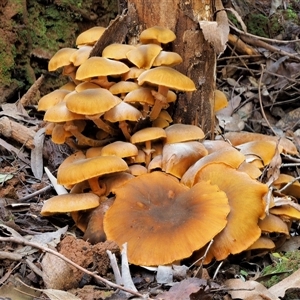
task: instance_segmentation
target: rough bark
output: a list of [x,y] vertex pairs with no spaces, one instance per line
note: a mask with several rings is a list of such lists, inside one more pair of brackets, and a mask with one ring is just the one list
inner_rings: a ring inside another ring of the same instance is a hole
[[175,32],[177,38],[171,45],[171,50],[180,54],[184,62],[175,68],[190,78],[195,82],[197,90],[192,93],[180,93],[175,105],[172,110],[174,122],[199,125],[206,133],[211,133],[214,119],[212,109],[213,96],[215,87],[215,74],[216,56],[213,48],[204,38],[201,30],[198,21],[203,20],[212,21],[213,13],[212,1],[208,0],[201,1],[193,0],[186,1],[182,0],[128,0],[129,15],[131,20],[131,33],[134,39],[143,29],[157,25],[167,27]]

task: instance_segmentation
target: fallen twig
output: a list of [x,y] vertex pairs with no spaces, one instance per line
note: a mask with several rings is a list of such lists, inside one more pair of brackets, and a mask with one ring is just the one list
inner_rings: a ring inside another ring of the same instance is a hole
[[142,298],[151,300],[151,299],[144,295],[137,292],[131,290],[120,285],[114,283],[82,267],[66,257],[59,253],[47,247],[37,243],[28,241],[24,238],[8,237],[0,237],[0,242],[8,242],[20,244],[33,247],[41,250],[41,251],[49,253],[54,255],[62,259],[76,268],[85,273],[91,276],[109,286],[113,288],[122,290],[131,294]]

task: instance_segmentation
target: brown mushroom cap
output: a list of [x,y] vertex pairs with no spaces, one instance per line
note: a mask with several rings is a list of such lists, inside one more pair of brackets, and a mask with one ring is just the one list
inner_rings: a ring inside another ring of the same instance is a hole
[[114,142],[109,144],[103,147],[100,152],[102,156],[108,156],[115,155],[122,158],[129,157],[133,157],[137,155],[138,155],[138,148],[133,144],[129,142],[117,141]]
[[102,57],[112,59],[118,60],[122,60],[127,59],[127,58],[126,54],[131,50],[135,49],[136,47],[137,46],[125,44],[113,43],[104,48],[102,53]]
[[[275,136],[270,136],[262,134],[249,132],[229,132],[225,133],[224,138],[229,140],[233,146],[236,146],[247,142],[256,141],[274,141],[276,144],[279,139],[279,145],[283,147],[283,153],[291,154],[293,155],[297,155],[298,153],[296,146],[294,145],[292,141],[291,141],[286,138],[279,138]],[[218,139],[222,139],[221,137],[217,137]]]
[[226,96],[223,92],[219,90],[215,90],[214,97],[214,111],[215,113],[224,108],[228,106],[228,101]]
[[59,184],[66,185],[71,185],[92,178],[116,172],[126,171],[128,168],[127,164],[124,160],[117,156],[102,156],[87,158],[79,153],[77,153],[77,158],[72,157],[72,155],[65,159],[63,163],[59,166],[57,174],[57,179]]
[[86,30],[77,36],[76,43],[77,46],[84,45],[94,45],[102,35],[104,32],[106,28],[104,27],[99,26],[95,26],[95,27],[90,28],[87,30]]
[[224,191],[227,195],[230,207],[230,212],[228,216],[228,222],[225,228],[214,238],[214,242],[208,251],[207,261],[210,261],[213,257],[219,260],[225,259],[230,254],[236,254],[245,250],[253,244],[261,235],[261,230],[258,225],[258,220],[265,217],[265,203],[263,198],[268,191],[268,186],[250,178],[247,174],[237,171],[227,165],[220,163],[216,164],[212,163],[203,168],[198,179],[208,181],[218,186],[220,190]]
[[159,86],[164,86],[174,90],[181,91],[194,91],[196,88],[194,82],[189,78],[183,74],[172,68],[163,66],[160,66],[146,71],[139,75],[138,80],[138,84],[142,85],[146,83]]
[[99,204],[99,197],[92,193],[81,193],[77,194],[66,194],[55,196],[45,202],[42,208],[41,213],[42,216],[47,216],[58,213],[66,213],[76,211],[89,209],[97,207]]
[[75,120],[85,119],[84,115],[79,114],[71,112],[67,107],[65,101],[61,102],[60,102],[53,106],[48,109],[47,110],[44,116],[44,120],[50,122],[54,122],[56,123],[61,122],[65,122]]
[[170,143],[168,144],[174,143],[190,141],[194,141],[203,139],[205,136],[201,128],[197,126],[193,125],[185,124],[173,124],[166,128],[165,127],[165,131],[167,136],[166,143]]
[[90,58],[80,65],[76,73],[76,79],[79,80],[86,80],[93,77],[103,76],[116,75],[120,75],[125,73],[129,71],[129,67],[125,64],[121,62],[112,60],[106,58],[100,57],[90,57]]
[[73,53],[77,51],[77,49],[71,48],[62,48],[55,53],[49,61],[48,66],[48,70],[50,71],[54,71],[60,68],[71,64],[70,57]]
[[129,181],[115,190],[116,200],[106,213],[104,219],[104,230],[109,240],[113,240],[121,247],[126,241],[128,245],[128,256],[129,262],[139,265],[163,265],[190,256],[194,250],[201,248],[226,226],[226,217],[229,212],[229,208],[226,195],[215,186],[205,182],[200,182],[191,189],[189,189],[170,176],[161,172],[153,172],[153,173],[141,175]]
[[260,220],[259,219],[258,225],[264,233],[282,233],[288,236],[289,236],[289,231],[288,224],[282,220],[279,216],[276,216],[272,214],[268,214],[264,219]]
[[130,51],[126,53],[127,58],[130,62],[136,66],[141,69],[150,69],[152,66],[155,59],[158,55],[162,49],[159,45],[153,44],[148,44],[146,45],[141,45]]
[[47,94],[40,99],[38,103],[38,111],[45,111],[56,104],[64,100],[65,96],[70,93],[70,91],[63,89],[57,89]]
[[234,148],[232,147],[230,148],[226,148],[209,154],[200,159],[185,172],[181,179],[182,183],[190,187],[196,182],[202,169],[206,166],[210,164],[224,163],[233,168],[237,169],[245,159],[244,155]]
[[85,45],[80,48],[75,52],[71,54],[70,59],[74,66],[79,66],[89,58],[91,51],[94,48],[91,46]]
[[166,66],[171,67],[175,66],[179,64],[183,61],[181,56],[177,53],[175,52],[165,51],[161,51],[155,59],[153,63],[153,66],[157,67],[158,66]]
[[90,115],[103,114],[121,102],[121,99],[112,95],[107,89],[99,88],[95,88],[93,89],[87,89],[80,92],[69,94],[65,99],[67,108],[72,112],[84,115]]
[[267,237],[262,236],[257,240],[250,246],[249,246],[247,250],[251,250],[266,249],[274,249],[276,246],[274,242],[269,238]]
[[140,42],[145,44],[146,43],[161,43],[166,44],[171,42],[175,40],[177,38],[176,37],[175,33],[171,30],[167,28],[160,26],[153,26],[142,31],[140,35]]
[[188,168],[201,158],[206,155],[207,155],[207,151],[203,145],[200,142],[192,141],[190,142],[169,144],[165,144],[163,148],[162,159],[162,170],[169,174],[178,177],[176,178],[181,178]]

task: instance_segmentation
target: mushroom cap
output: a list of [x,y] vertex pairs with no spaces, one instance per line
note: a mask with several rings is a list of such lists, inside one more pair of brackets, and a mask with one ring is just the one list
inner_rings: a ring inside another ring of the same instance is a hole
[[64,185],[71,185],[92,178],[112,173],[124,171],[128,169],[127,163],[121,158],[117,156],[101,156],[86,158],[84,154],[80,152],[78,152],[65,159],[58,169],[57,176],[58,183]]
[[215,113],[224,108],[228,106],[228,101],[226,96],[223,92],[219,90],[215,90],[214,97],[214,111]]
[[[251,142],[247,142],[236,146],[240,151],[241,153],[245,155],[247,163],[248,162],[253,162],[257,161],[262,162],[263,167],[264,166],[268,165],[271,161],[275,154],[277,145],[276,142],[272,141],[253,141]],[[280,153],[282,152],[282,146],[278,145],[279,154]]]
[[220,190],[224,191],[227,195],[230,207],[230,212],[227,218],[228,222],[226,226],[218,235],[214,237],[214,242],[209,249],[207,259],[209,262],[213,257],[219,260],[223,260],[230,254],[236,254],[245,250],[253,244],[261,235],[261,230],[258,224],[259,219],[265,218],[265,206],[264,197],[268,191],[268,186],[250,178],[246,173],[239,172],[227,165],[221,163],[217,164],[212,163],[203,168],[199,177],[200,181],[208,181],[218,186]]
[[[229,140],[233,146],[236,146],[247,142],[256,141],[273,141],[277,143],[278,139],[279,141],[279,145],[283,147],[283,151],[281,152],[288,154],[297,155],[298,153],[297,149],[293,142],[284,137],[279,139],[278,137],[274,136],[270,136],[258,133],[249,132],[245,132],[241,131],[242,132],[228,132],[224,134],[224,138]],[[222,137],[218,137],[216,138],[223,139],[223,137]]]
[[183,74],[172,68],[163,66],[159,66],[161,67],[156,67],[152,69],[147,70],[141,74],[138,78],[138,85],[142,85],[146,83],[159,86],[160,85],[179,91],[192,91],[196,90],[194,82],[189,78]]
[[262,236],[257,240],[250,246],[249,246],[247,250],[251,250],[266,249],[274,249],[276,246],[274,242],[269,238],[267,237]]
[[138,148],[133,144],[129,142],[117,141],[114,142],[109,144],[103,147],[100,152],[102,156],[110,156],[115,155],[122,158],[128,157],[132,157],[138,155]]
[[[297,208],[290,205],[281,205],[283,206],[278,206],[270,208],[269,212],[275,215],[277,215],[285,218],[292,219],[300,220],[300,207]],[[297,204],[296,206],[298,206]]]
[[131,50],[135,49],[136,47],[137,46],[125,44],[113,43],[104,48],[102,53],[102,57],[112,59],[118,60],[122,60],[127,59],[127,58],[126,54]]
[[79,93],[80,92],[87,89],[93,89],[100,88],[102,87],[97,84],[92,82],[86,81],[80,83],[76,86],[75,91]]
[[178,178],[181,178],[188,168],[201,158],[207,154],[207,150],[205,148],[200,142],[192,141],[192,142],[165,144],[163,148],[162,159],[162,170],[169,174],[170,174]]
[[128,80],[133,79],[133,80],[137,79],[139,75],[145,71],[145,69],[141,69],[137,67],[133,66],[135,67],[130,67],[129,71],[125,73],[121,76],[122,78],[122,80]]
[[140,87],[137,83],[129,81],[119,81],[110,87],[109,90],[111,93],[115,95],[119,94],[123,94],[128,93],[132,91],[136,90]]
[[72,81],[70,81],[60,87],[59,89],[71,91],[74,91],[76,86],[76,84]]
[[226,216],[230,213],[226,195],[215,186],[205,182],[201,182],[190,189],[181,184],[174,178],[162,172],[154,172],[138,176],[130,180],[115,190],[116,200],[106,213],[104,219],[104,229],[108,240],[114,240],[120,247],[127,241],[128,249],[128,259],[130,263],[141,265],[163,265],[190,256],[194,250],[201,248],[226,226]]
[[133,49],[126,53],[127,58],[130,62],[136,66],[141,69],[150,69],[152,66],[155,59],[161,51],[162,49],[159,45],[153,44],[147,44],[145,45],[141,45]]
[[201,128],[197,126],[193,125],[185,124],[173,124],[166,128],[165,129],[165,130],[167,137],[166,143],[170,143],[168,144],[174,143],[199,140],[203,139],[205,136]]
[[77,36],[76,43],[77,46],[84,45],[94,45],[102,35],[106,29],[105,27],[97,26],[90,28],[81,33]]
[[165,139],[166,137],[166,133],[164,129],[157,127],[150,127],[139,130],[132,135],[130,140],[132,144],[142,143],[148,141],[150,141],[160,139]]
[[77,49],[71,48],[62,48],[55,53],[49,61],[48,66],[48,70],[50,71],[54,71],[60,68],[71,64],[70,57],[73,53],[77,51]]
[[183,61],[181,56],[178,53],[169,51],[161,51],[158,55],[153,62],[153,66],[157,67],[158,66],[166,66],[171,67],[175,66],[179,64]]
[[66,103],[65,101],[62,101],[53,106],[48,109],[47,110],[44,116],[44,120],[50,122],[58,123],[59,122],[65,122],[75,120],[85,119],[84,115],[79,114],[72,112],[67,108]]
[[68,97],[65,97],[66,105],[69,110],[75,113],[86,115],[90,115],[103,114],[121,102],[121,99],[117,97],[112,95],[107,89],[101,88],[95,88],[93,89],[87,89],[80,92],[73,93],[68,95]]
[[144,166],[139,164],[131,164],[129,167],[129,169],[130,173],[134,176],[140,176],[140,175],[148,173],[148,169]]
[[93,48],[94,47],[86,45],[81,47],[75,51],[77,52],[72,53],[70,57],[70,61],[72,62],[75,67],[79,66],[88,59]]
[[115,123],[113,122],[128,121],[137,121],[142,117],[142,113],[137,109],[131,105],[122,101],[121,100],[118,104],[109,110],[104,114],[104,119],[109,121],[110,122]]
[[41,98],[40,99],[38,103],[38,111],[45,111],[56,104],[64,100],[65,96],[70,93],[70,91],[63,89],[57,89],[47,94]]
[[223,149],[209,154],[205,156],[200,159],[188,169],[182,177],[181,180],[182,183],[190,187],[196,182],[200,175],[202,169],[206,166],[210,164],[215,164],[222,163],[227,165],[233,168],[237,169],[245,159],[244,155],[234,148],[227,148],[227,147]]
[[160,26],[153,26],[142,31],[139,38],[141,43],[145,43],[154,42],[166,44],[171,42],[175,40],[177,38],[176,37],[175,33],[171,30],[167,28]]
[[93,77],[113,75],[120,75],[129,71],[129,67],[125,64],[121,62],[109,59],[102,57],[90,57],[90,58],[80,65],[76,73],[76,79],[79,80],[86,80]]
[[134,90],[130,92],[124,97],[123,101],[127,103],[133,103],[137,102],[143,104],[147,104],[153,106],[155,102],[155,100],[151,92],[151,89],[146,87],[139,87],[139,88]]
[[90,209],[99,206],[99,197],[92,193],[81,193],[77,194],[66,194],[55,196],[46,201],[45,202],[42,208],[41,213],[42,216],[47,216],[58,213],[65,213],[82,210]]
[[283,194],[292,196],[298,198],[300,198],[300,184],[298,180],[295,180],[295,177],[286,174],[280,173],[278,178],[273,182],[273,186],[277,188],[278,189],[282,189],[284,186],[288,185],[282,192]]
[[288,224],[285,222],[278,216],[272,214],[268,214],[264,219],[258,221],[258,225],[264,233],[282,233],[288,236],[289,236],[289,231]]

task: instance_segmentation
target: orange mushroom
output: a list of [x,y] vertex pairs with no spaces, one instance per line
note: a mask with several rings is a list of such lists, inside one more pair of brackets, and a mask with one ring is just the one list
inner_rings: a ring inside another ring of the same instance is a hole
[[121,247],[126,241],[128,245],[128,262],[139,265],[164,265],[190,256],[194,250],[201,248],[226,226],[226,218],[229,212],[229,208],[226,195],[215,186],[207,182],[200,182],[190,189],[181,184],[173,177],[161,172],[155,172],[137,176],[115,190],[116,198],[113,204],[104,215],[104,230],[108,240],[113,240]]

